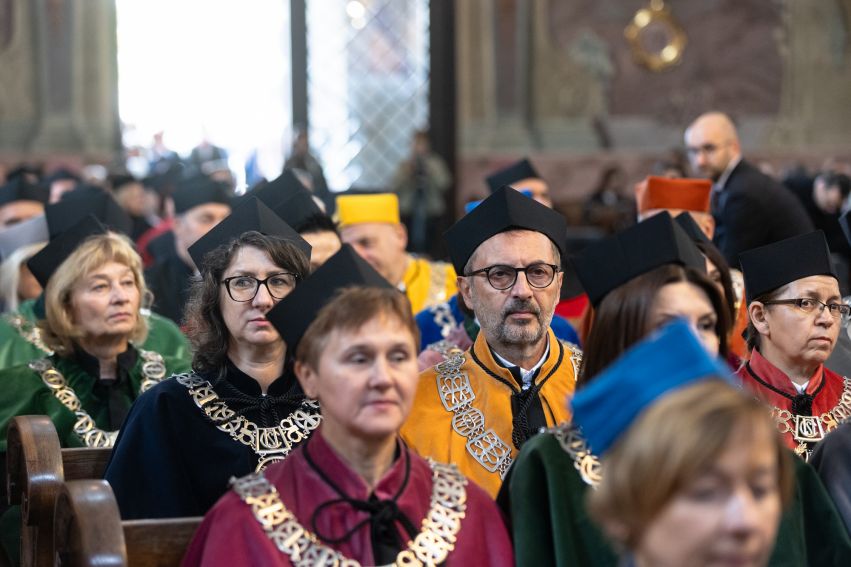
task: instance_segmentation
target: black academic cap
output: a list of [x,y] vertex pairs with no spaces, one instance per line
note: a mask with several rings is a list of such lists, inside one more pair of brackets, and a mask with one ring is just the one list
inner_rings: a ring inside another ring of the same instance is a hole
[[176,214],[181,214],[195,207],[208,203],[219,203],[231,206],[232,200],[232,194],[227,184],[223,182],[213,180],[205,176],[196,176],[189,179],[181,181],[172,194]]
[[87,215],[91,214],[102,224],[114,231],[127,235],[132,231],[132,221],[127,213],[120,206],[111,195],[96,187],[87,186],[67,193],[58,203],[50,204],[45,207],[45,215],[51,240],[70,228]]
[[42,287],[46,287],[49,279],[58,268],[85,240],[94,235],[107,233],[108,229],[93,215],[89,214],[81,218],[69,228],[53,239],[38,253],[26,263],[30,270]]
[[42,177],[43,171],[43,167],[39,165],[21,163],[7,172],[6,177],[6,181],[8,182],[20,177],[26,177],[27,175],[31,175],[40,180]]
[[677,223],[695,243],[712,243],[706,235],[693,218],[691,214],[687,212],[683,212],[674,219]]
[[461,275],[467,262],[479,245],[496,234],[514,229],[524,229],[539,232],[548,237],[558,248],[562,256],[566,256],[566,221],[562,215],[509,187],[504,186],[479,204],[475,209],[455,223],[444,235],[456,273]]
[[109,177],[109,185],[114,192],[128,185],[140,182],[141,181],[131,174],[122,173],[113,175]]
[[332,300],[338,291],[347,287],[372,287],[396,289],[379,274],[349,245],[344,244],[340,250],[329,259],[267,313],[266,317],[278,331],[290,353],[295,353],[298,343],[321,309]]
[[82,181],[81,180],[80,176],[70,170],[66,168],[59,168],[52,173],[44,179],[44,183],[49,187],[49,185],[56,181],[65,180],[72,180],[78,182]]
[[492,193],[497,191],[500,188],[506,185],[510,185],[518,181],[529,178],[540,178],[540,176],[528,159],[525,158],[486,177],[486,182]]
[[232,213],[203,236],[188,249],[189,254],[197,267],[201,267],[204,256],[213,249],[226,244],[248,231],[256,231],[269,236],[276,236],[293,244],[309,258],[312,247],[293,229],[269,208],[255,197],[250,197],[235,208]]
[[31,183],[23,176],[19,176],[4,184],[0,189],[0,206],[19,201],[36,201],[46,205],[49,197],[49,191],[43,187],[39,185]]
[[747,300],[748,304],[755,298],[801,278],[818,275],[827,275],[838,279],[833,267],[827,242],[823,231],[820,230],[789,238],[743,252],[739,256],[744,278]]
[[266,183],[247,194],[258,198],[268,206],[295,230],[300,232],[301,226],[308,220],[318,214],[324,214],[314,200],[310,191],[306,189],[291,170],[285,170],[281,176],[274,180]]
[[590,244],[574,258],[574,266],[592,305],[597,306],[609,292],[638,276],[664,264],[676,264],[693,268],[705,273],[705,259],[692,240],[678,224],[673,221],[669,213],[665,211],[609,237]]

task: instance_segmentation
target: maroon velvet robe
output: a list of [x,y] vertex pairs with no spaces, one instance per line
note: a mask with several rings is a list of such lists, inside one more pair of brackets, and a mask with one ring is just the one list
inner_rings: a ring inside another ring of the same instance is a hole
[[[287,566],[292,564],[267,536],[247,505],[231,489],[207,514],[188,549],[183,565],[188,566],[200,565],[230,567],[238,565]],[[466,510],[454,549],[443,565],[451,566],[487,565],[497,567],[514,565],[513,550],[501,513],[486,493],[472,482],[466,484]],[[315,533],[311,524],[311,516],[318,505],[340,497],[307,463],[302,445],[284,461],[268,468],[265,473],[266,477],[277,489],[283,502],[305,529]],[[411,451],[402,450],[392,467],[379,482],[374,492],[378,499],[392,499],[405,479],[405,459],[410,458],[410,476],[406,487],[396,501],[399,508],[418,529],[429,508],[432,489],[432,472],[427,462]],[[364,481],[348,467],[319,433],[311,437],[307,448],[314,463],[349,497],[365,501],[369,496],[369,490]],[[341,503],[325,509],[317,518],[317,530],[330,538],[340,537],[356,524],[369,516],[366,512],[357,511],[348,504]],[[374,565],[369,523],[365,523],[347,541],[330,546],[364,565]],[[400,537],[406,533],[397,521]]]

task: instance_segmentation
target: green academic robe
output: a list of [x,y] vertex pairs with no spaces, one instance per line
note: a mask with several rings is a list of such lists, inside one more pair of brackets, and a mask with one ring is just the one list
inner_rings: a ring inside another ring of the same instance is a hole
[[[584,440],[567,424],[533,437],[524,446],[508,473],[498,497],[498,502],[510,518],[517,566],[546,565],[580,567],[618,567],[618,556],[604,536],[602,530],[591,521],[585,508],[585,500],[592,483],[600,477],[596,459],[584,446]],[[769,567],[835,567],[851,564],[851,540],[831,499],[812,467],[798,458],[794,458],[796,475],[795,494],[790,507],[783,516]]]
[[[62,447],[79,447],[85,445],[73,430],[76,420],[76,415],[59,401],[37,372],[26,364],[0,370],[0,457],[5,463],[6,437],[9,423],[15,415],[45,415],[50,418],[57,430]],[[34,359],[47,358],[64,378],[81,402],[81,406],[94,421],[97,427],[107,431],[111,429],[107,391],[97,386],[97,378],[83,370],[73,358],[62,358],[55,355],[47,357],[43,352]],[[18,561],[18,542],[20,535],[20,508],[15,506],[5,511],[0,519],[0,541],[7,555],[15,565]],[[141,384],[145,378],[142,369],[145,359],[140,354],[128,375],[128,379],[120,387],[120,393],[129,406],[138,395]],[[183,359],[163,356],[165,367],[164,379],[174,373],[189,371],[189,362]]]
[[[40,340],[40,336],[35,326],[38,318],[35,313],[35,300],[27,300],[21,303],[17,312],[0,316],[0,370],[24,364],[48,354],[47,349]],[[147,317],[149,331],[146,339],[141,348],[159,353],[164,357],[189,363],[191,359],[190,347],[187,339],[178,326],[168,319],[155,313],[150,313]]]

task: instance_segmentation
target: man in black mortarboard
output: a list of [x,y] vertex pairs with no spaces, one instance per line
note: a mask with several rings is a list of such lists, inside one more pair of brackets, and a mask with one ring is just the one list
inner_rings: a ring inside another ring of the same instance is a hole
[[336,225],[323,211],[317,203],[316,199],[304,186],[292,170],[286,170],[278,178],[251,191],[248,195],[254,195],[268,206],[279,216],[299,233],[312,247],[310,259],[311,271],[314,271],[338,251],[342,244]]
[[188,295],[190,279],[197,271],[195,262],[189,253],[189,248],[203,236],[231,213],[232,194],[225,185],[211,180],[205,177],[196,177],[185,181],[177,188],[172,196],[175,214],[173,228],[170,233],[166,233],[151,242],[149,251],[155,249],[157,240],[167,245],[169,237],[174,239],[168,253],[157,255],[155,264],[146,270],[145,276],[149,289],[155,294],[152,310],[180,324]]
[[0,230],[42,214],[47,200],[47,193],[41,186],[28,182],[25,176],[19,176],[0,187]]
[[457,276],[457,286],[466,304],[472,307],[481,329],[472,347],[422,374],[413,410],[401,432],[404,439],[422,455],[457,464],[462,472],[495,497],[507,469],[524,442],[542,427],[552,426],[568,418],[564,401],[573,390],[581,353],[575,346],[557,340],[550,326],[562,283],[561,258],[565,250],[566,221],[560,214],[508,187],[502,187],[449,229],[445,235]]
[[541,177],[527,157],[493,173],[486,178],[487,185],[492,193],[507,185],[518,191],[527,192],[533,199],[552,209],[553,204],[550,194],[548,183]]

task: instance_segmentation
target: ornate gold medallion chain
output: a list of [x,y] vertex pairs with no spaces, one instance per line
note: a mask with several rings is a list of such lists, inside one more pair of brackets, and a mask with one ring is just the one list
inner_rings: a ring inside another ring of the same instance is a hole
[[[87,447],[100,448],[112,448],[119,431],[106,431],[97,427],[93,418],[83,409],[79,398],[75,392],[67,383],[66,379],[53,365],[49,357],[32,361],[28,364],[29,368],[38,373],[46,386],[50,389],[54,396],[58,400],[69,410],[75,414],[76,420],[72,430],[82,440]],[[138,393],[143,393],[164,379],[166,372],[165,364],[161,355],[155,352],[138,349],[142,361],[142,379]]]
[[774,419],[779,432],[783,434],[791,433],[792,437],[798,444],[794,450],[797,455],[807,461],[811,455],[813,446],[828,433],[837,427],[840,422],[851,417],[851,380],[844,378],[843,391],[839,401],[834,408],[817,416],[806,416],[793,414],[788,410],[772,407],[771,414]]
[[472,405],[476,395],[472,388],[468,374],[461,369],[466,359],[463,353],[451,354],[448,359],[435,366],[438,391],[443,405],[447,411],[453,413],[452,427],[455,432],[467,439],[466,448],[470,455],[489,472],[498,474],[503,480],[512,463],[511,448],[492,428],[485,429],[485,418],[483,412]]
[[573,460],[574,466],[585,483],[596,488],[602,479],[601,472],[601,464],[599,458],[591,452],[586,440],[578,429],[569,423],[565,423],[549,430],[553,435],[567,455]]
[[294,411],[277,425],[272,427],[260,427],[243,416],[236,414],[215,392],[210,382],[193,373],[176,374],[177,382],[187,388],[197,407],[201,409],[219,430],[228,434],[235,440],[252,449],[260,457],[255,471],[260,472],[272,463],[284,460],[294,447],[309,436],[321,423],[321,416],[318,412],[319,406],[317,401],[305,399],[300,408]]
[[[361,567],[359,562],[344,555],[323,543],[312,533],[303,527],[282,501],[276,488],[261,472],[231,480],[234,490],[251,509],[254,518],[259,522],[269,538],[281,552],[288,556],[293,565],[317,567]],[[466,510],[466,479],[453,464],[442,464],[429,460],[432,473],[433,485],[429,510],[422,522],[420,533],[398,555],[393,565],[402,567],[423,566],[435,566],[443,563],[454,548]]]

